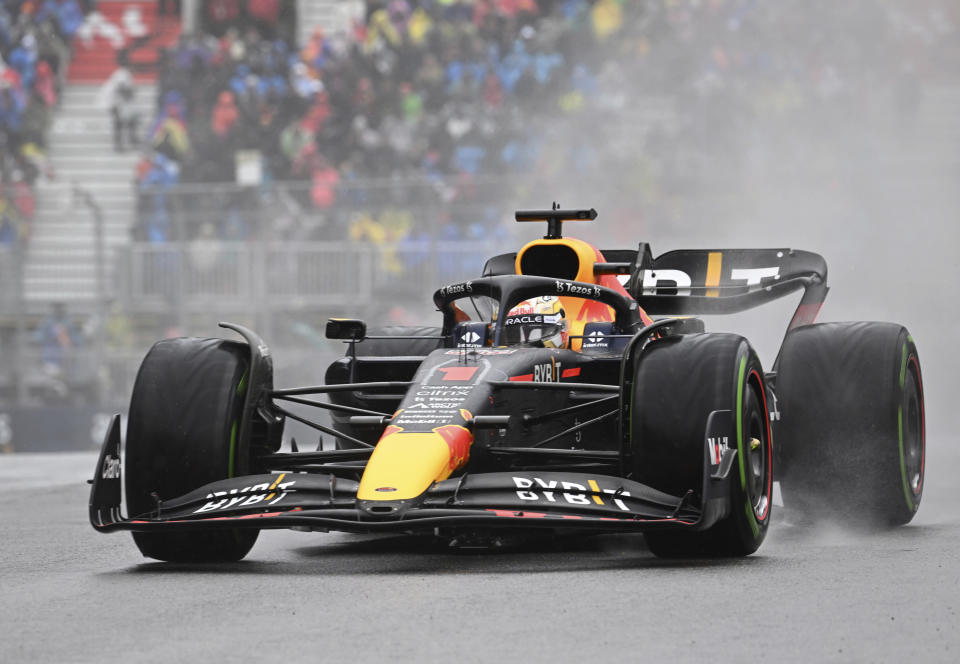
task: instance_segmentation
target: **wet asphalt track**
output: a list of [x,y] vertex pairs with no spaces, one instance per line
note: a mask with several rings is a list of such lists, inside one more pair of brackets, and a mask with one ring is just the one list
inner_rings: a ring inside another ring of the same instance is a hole
[[432,661],[678,662],[721,661],[956,662],[960,657],[960,517],[957,510],[960,460],[931,459],[922,510],[911,526],[879,534],[855,535],[838,528],[803,530],[778,521],[758,555],[734,561],[663,562],[653,557],[636,536],[601,537],[583,541],[546,541],[514,551],[484,555],[452,554],[423,540],[280,532],[264,533],[246,562],[209,568],[151,563],[140,557],[128,534],[98,535],[86,524],[86,486],[80,482],[94,462],[92,454],[0,457],[0,501],[3,529],[0,545],[0,662],[204,661],[323,661],[387,662]]

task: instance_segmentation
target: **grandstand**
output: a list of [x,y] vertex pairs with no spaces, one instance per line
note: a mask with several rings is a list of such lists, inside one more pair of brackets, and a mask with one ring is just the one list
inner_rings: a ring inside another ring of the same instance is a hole
[[[478,273],[484,256],[499,251],[514,230],[504,223],[517,204],[545,204],[559,191],[606,207],[610,241],[636,243],[647,219],[672,220],[671,232],[696,232],[692,209],[717,212],[742,182],[819,181],[842,178],[842,152],[868,149],[873,136],[910,135],[895,155],[882,150],[874,160],[896,178],[903,168],[941,174],[960,167],[960,84],[957,79],[960,14],[948,0],[922,0],[911,14],[874,0],[852,0],[839,9],[827,3],[660,0],[391,0],[225,0],[166,2],[147,0],[17,0],[0,7],[0,193],[0,408],[79,401],[121,408],[141,355],[157,335],[215,333],[215,320],[228,317],[255,325],[272,343],[285,347],[291,365],[318,366],[302,358],[335,351],[317,333],[328,314],[384,315],[395,321],[415,320],[430,305],[410,283],[428,286]],[[42,333],[55,303],[64,303],[77,337],[59,366],[45,369]],[[131,90],[121,112],[139,119],[132,142],[116,146],[111,108],[118,108],[113,83],[128,76]],[[820,136],[823,125],[844,127],[842,141]],[[783,25],[797,26],[788,44],[776,30]],[[864,30],[872,37],[852,43],[845,36]]]

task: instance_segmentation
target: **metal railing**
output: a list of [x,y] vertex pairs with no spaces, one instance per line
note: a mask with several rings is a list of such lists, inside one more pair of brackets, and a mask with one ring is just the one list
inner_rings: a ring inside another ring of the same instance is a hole
[[19,255],[14,248],[0,245],[0,313],[12,313],[15,303],[19,296],[20,282]]
[[365,243],[335,242],[286,243],[282,242],[246,243],[199,240],[164,244],[135,243],[119,252],[115,280],[123,308],[130,312],[225,311],[244,310],[253,314],[284,310],[352,305],[356,302],[420,298],[427,299],[432,290],[446,283],[479,275],[487,257],[497,249],[491,243],[481,241],[465,242],[419,241],[380,246]]
[[[405,308],[417,316],[430,315],[432,291],[446,283],[479,276],[486,258],[499,249],[491,242],[448,242],[420,241],[378,246],[360,242],[248,243],[204,240],[192,242],[163,244],[135,243],[119,250],[114,279],[117,296],[111,310],[131,321],[152,320],[159,338],[165,325],[195,335],[199,326],[213,335],[217,321],[226,318],[251,322],[271,344],[277,337],[280,353],[307,361],[318,354],[326,356],[341,350],[322,341],[322,321],[329,315],[366,316],[375,324]],[[4,281],[0,294],[0,313],[18,326],[0,340],[0,403],[94,403],[103,406],[120,406],[128,396],[139,364],[149,343],[133,348],[112,347],[108,331],[110,315],[99,309],[86,313],[89,335],[72,349],[45,349],[29,323],[14,281]],[[0,254],[0,272],[16,271],[15,253],[7,250]],[[314,360],[305,379],[320,379],[323,370]],[[301,332],[308,327],[309,334],[292,339],[290,329]],[[33,322],[40,325],[44,318],[36,311]],[[292,375],[302,369],[296,361],[291,367]]]

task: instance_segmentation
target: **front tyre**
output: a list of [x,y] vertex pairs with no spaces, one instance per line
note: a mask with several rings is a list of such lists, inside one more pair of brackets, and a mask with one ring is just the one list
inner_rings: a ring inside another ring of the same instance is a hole
[[767,413],[764,374],[756,354],[743,337],[727,334],[696,334],[653,341],[638,363],[632,394],[630,428],[635,477],[640,482],[679,497],[692,489],[699,499],[703,484],[706,423],[712,411],[729,410],[733,417],[737,462],[730,473],[729,513],[706,531],[696,532],[669,530],[647,532],[646,537],[651,552],[660,557],[703,557],[746,556],[756,551],[765,537],[770,522],[772,502],[773,448]]
[[798,328],[789,334],[782,347],[776,390],[782,419],[777,428],[785,465],[780,480],[786,506],[808,520],[840,519],[873,525],[901,525],[911,521],[919,506],[923,492],[925,456],[924,403],[921,371],[916,346],[908,331],[900,325],[880,322],[824,323]]
[[[157,342],[147,354],[136,378],[129,412],[126,448],[125,488],[130,516],[147,515],[155,509],[157,499],[166,500],[180,496],[208,483],[249,473],[249,462],[237,447],[248,377],[248,350],[245,344],[217,339],[180,338]],[[235,561],[245,557],[257,539],[258,530],[243,529],[182,532],[133,532],[134,541],[144,556],[166,561],[183,562]]]

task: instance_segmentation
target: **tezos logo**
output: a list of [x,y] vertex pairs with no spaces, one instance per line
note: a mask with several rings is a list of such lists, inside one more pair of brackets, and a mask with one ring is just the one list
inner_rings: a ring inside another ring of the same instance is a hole
[[462,283],[447,286],[440,289],[440,294],[444,297],[448,295],[452,295],[466,293],[473,293],[472,281]]
[[558,293],[591,297],[599,297],[601,292],[600,288],[596,286],[585,285],[571,282],[556,280],[555,285]]

